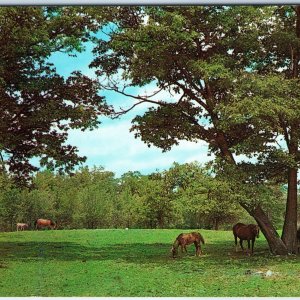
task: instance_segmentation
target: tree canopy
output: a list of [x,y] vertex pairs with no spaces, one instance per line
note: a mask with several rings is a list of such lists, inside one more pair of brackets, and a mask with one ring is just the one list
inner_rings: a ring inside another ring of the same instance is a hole
[[68,172],[77,164],[83,162],[85,158],[78,155],[76,147],[66,144],[69,128],[79,128],[83,130],[95,128],[99,123],[98,115],[107,113],[109,110],[102,96],[98,96],[99,86],[97,82],[75,70],[67,79],[57,74],[55,66],[48,61],[51,54],[58,51],[67,53],[71,55],[84,49],[82,44],[90,36],[95,28],[91,19],[82,12],[72,7],[50,8],[27,7],[9,8],[1,7],[0,12],[0,42],[0,95],[1,99],[0,138],[0,151],[2,158],[2,171],[9,167],[9,172],[14,174],[21,181],[29,176],[37,167],[32,165],[30,159],[36,157],[40,159],[40,165],[55,170]]

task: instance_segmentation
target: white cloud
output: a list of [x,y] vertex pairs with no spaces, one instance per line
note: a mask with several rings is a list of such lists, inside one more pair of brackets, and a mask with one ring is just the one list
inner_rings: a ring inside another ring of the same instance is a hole
[[90,166],[104,166],[105,169],[113,171],[118,176],[128,171],[139,171],[144,174],[155,171],[157,169],[161,170],[169,168],[173,162],[177,162],[182,163],[196,161],[205,162],[211,159],[207,155],[207,145],[203,142],[194,143],[186,141],[182,141],[179,145],[174,147],[170,152],[162,153],[161,149],[153,147],[150,148],[140,140],[134,138],[134,134],[128,131],[131,125],[129,121],[125,121],[115,120],[115,123],[111,122],[107,125],[105,121],[100,128],[93,131],[83,132],[76,130],[71,131],[68,139],[69,143],[78,147],[80,155],[87,156],[86,164]]
[[[149,148],[140,140],[134,138],[134,133],[130,133],[131,121],[133,117],[146,111],[150,104],[144,102],[119,119],[114,121],[104,118],[100,128],[92,131],[86,131],[74,130],[70,131],[68,142],[78,147],[80,155],[87,156],[86,164],[91,167],[94,166],[104,166],[106,170],[111,170],[118,176],[128,171],[139,171],[145,174],[153,172],[157,169],[161,170],[169,168],[175,161],[181,163],[195,161],[204,162],[210,159],[207,155],[207,147],[204,142],[195,143],[182,141],[179,146],[173,147],[171,151],[164,153],[160,149],[153,147]],[[58,73],[64,76],[68,76],[73,70],[81,70],[84,75],[95,78],[94,70],[88,68],[89,63],[93,60],[91,50],[93,45],[88,43],[86,52],[80,53],[75,58],[59,53],[53,55],[50,60],[56,65]],[[116,109],[120,107],[127,109],[137,102],[137,100],[109,91],[100,91],[100,94],[106,97],[108,103],[114,105]],[[157,90],[156,84],[153,82],[145,87],[132,87],[127,90],[133,95],[150,95]],[[165,100],[169,101],[178,100],[180,95],[170,95],[168,91],[163,91],[152,98],[155,100]]]

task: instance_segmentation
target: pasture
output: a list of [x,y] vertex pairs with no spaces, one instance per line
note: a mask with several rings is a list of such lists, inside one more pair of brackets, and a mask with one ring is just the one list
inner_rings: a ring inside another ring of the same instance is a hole
[[[63,230],[25,231],[0,233],[0,296],[153,296],[195,296],[199,297],[210,296],[300,296],[300,257],[293,256],[283,257],[275,257],[269,255],[267,244],[262,234],[256,243],[254,250],[254,256],[250,257],[241,252],[235,252],[233,234],[229,231],[218,231],[200,230],[206,243],[202,248],[204,254],[200,257],[195,257],[195,249],[193,245],[188,247],[188,253],[173,260],[170,256],[170,248],[177,235],[181,232],[187,232],[191,230],[122,230]],[[263,276],[269,270],[273,273],[270,277]]]

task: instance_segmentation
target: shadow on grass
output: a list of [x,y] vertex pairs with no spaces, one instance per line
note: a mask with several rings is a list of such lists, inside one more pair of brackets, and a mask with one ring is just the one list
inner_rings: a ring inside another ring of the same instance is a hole
[[252,267],[261,266],[265,261],[269,265],[278,264],[278,259],[270,256],[266,245],[257,245],[253,256],[248,256],[240,250],[235,253],[234,243],[230,242],[218,242],[216,241],[212,244],[207,244],[202,247],[204,254],[200,257],[195,257],[195,249],[193,245],[189,246],[187,255],[179,253],[177,258],[173,259],[170,254],[171,245],[166,243],[143,244],[145,243],[118,244],[96,247],[92,246],[84,246],[76,243],[56,241],[58,242],[0,242],[0,255],[2,260],[6,262],[13,261],[43,261],[47,260],[66,261],[79,261],[83,262],[92,261],[106,261],[110,260],[119,263],[124,263],[143,264],[148,265],[153,264],[179,270],[186,267],[191,271],[191,268],[208,268],[212,267],[215,269],[231,266],[246,268],[251,264]]
[[0,242],[0,257],[6,261],[27,260],[38,260],[42,259],[64,261],[81,260],[85,261],[90,260],[126,260],[129,262],[150,262],[153,260],[170,258],[168,251],[170,250],[170,245],[161,243],[153,244],[145,244],[141,243],[129,244],[118,244],[106,246],[93,247],[91,246],[84,246],[76,243],[68,242]]
[[15,261],[16,260],[38,260],[42,259],[53,260],[58,260],[67,261],[72,260],[85,259],[88,249],[87,247],[84,247],[79,244],[67,242],[0,242],[0,255],[2,259]]

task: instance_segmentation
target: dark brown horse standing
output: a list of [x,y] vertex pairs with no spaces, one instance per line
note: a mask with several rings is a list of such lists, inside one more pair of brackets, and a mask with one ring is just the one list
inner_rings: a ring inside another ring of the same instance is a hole
[[37,219],[34,223],[34,225],[37,230],[42,228],[55,229],[56,227],[56,223],[49,219]]
[[243,251],[244,251],[243,244],[243,240],[247,240],[248,244],[248,252],[250,248],[250,240],[251,242],[251,254],[253,254],[253,250],[255,241],[255,239],[259,237],[259,229],[258,225],[252,224],[247,225],[242,223],[237,223],[237,224],[233,226],[233,232],[235,240],[236,252],[237,250],[237,238],[241,239],[240,240],[240,245]]
[[179,235],[178,236],[173,244],[171,251],[174,259],[177,254],[179,245],[181,247],[181,251],[183,254],[183,249],[187,252],[186,246],[191,244],[194,243],[196,250],[196,256],[198,256],[202,253],[201,248],[201,241],[204,245],[205,243],[205,242],[201,234],[197,232],[194,232],[190,233],[182,233]]

